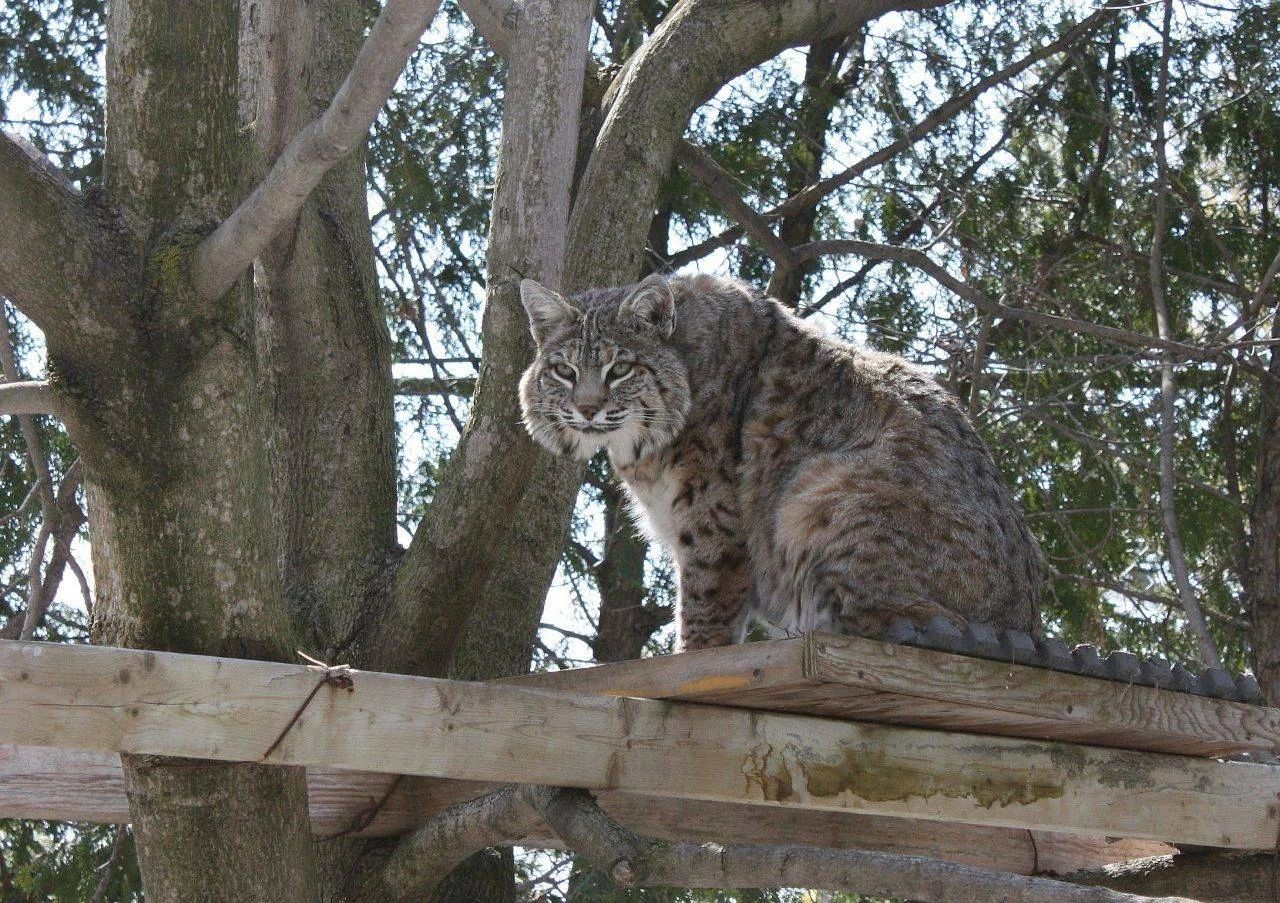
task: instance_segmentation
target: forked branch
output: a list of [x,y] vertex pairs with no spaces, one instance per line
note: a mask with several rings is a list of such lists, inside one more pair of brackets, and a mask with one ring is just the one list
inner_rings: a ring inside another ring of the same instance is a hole
[[945,102],[915,124],[899,138],[858,161],[841,172],[814,184],[793,196],[770,213],[779,216],[797,212],[819,201],[850,182],[863,172],[880,165],[908,148],[973,105],[988,90],[1015,78],[1036,63],[1069,48],[1098,27],[1116,12],[1112,4],[1098,10],[1053,41],[1024,56],[1008,66],[981,79],[968,89]]
[[[1100,9],[1052,41],[981,79],[936,107],[899,137],[855,162],[842,171],[806,187],[774,207],[757,215],[762,222],[799,213],[817,204],[864,173],[877,167],[910,148],[970,108],[990,90],[1011,81],[1039,62],[1064,51],[1095,30],[1117,11],[1113,3]],[[742,220],[730,214],[740,224],[674,255],[669,262],[670,269],[677,269],[737,240],[747,230]]]
[[325,112],[301,131],[286,147],[267,175],[244,202],[197,247],[192,266],[192,284],[197,294],[206,301],[224,294],[259,253],[296,217],[313,189],[335,164],[361,145],[438,7],[440,0],[387,0],[358,54],[355,64]]

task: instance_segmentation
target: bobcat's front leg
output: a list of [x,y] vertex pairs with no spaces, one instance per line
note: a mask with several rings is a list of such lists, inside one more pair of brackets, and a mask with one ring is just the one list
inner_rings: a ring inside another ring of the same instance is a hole
[[689,493],[689,505],[678,539],[679,592],[678,598],[679,652],[741,643],[746,619],[748,596],[753,584],[747,550],[732,489],[727,480],[700,483],[697,491]]
[[753,581],[735,493],[733,466],[716,456],[730,445],[725,437],[698,431],[690,434],[677,445],[651,459],[620,468],[620,472],[648,516],[651,532],[662,539],[675,558],[678,572],[678,651],[683,651],[727,645],[741,641]]
[[748,613],[746,602],[751,582],[745,549],[734,549],[724,552],[712,560],[703,558],[680,563],[677,621],[679,628],[677,651],[690,651],[727,645],[740,642]]

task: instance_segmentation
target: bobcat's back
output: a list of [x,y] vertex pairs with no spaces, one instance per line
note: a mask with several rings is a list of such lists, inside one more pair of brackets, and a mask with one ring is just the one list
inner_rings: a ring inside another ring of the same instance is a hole
[[1038,632],[1041,554],[985,445],[952,397],[925,372],[901,359],[840,344],[788,323],[777,335],[759,379],[743,429],[741,497],[758,583],[759,611],[768,621],[793,630],[827,629],[866,635],[880,632],[894,617],[907,616],[919,621],[940,614]]

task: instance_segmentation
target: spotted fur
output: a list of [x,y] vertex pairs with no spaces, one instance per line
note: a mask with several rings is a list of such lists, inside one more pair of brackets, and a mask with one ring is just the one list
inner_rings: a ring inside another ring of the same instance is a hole
[[671,549],[679,570],[679,641],[684,650],[740,642],[752,614],[789,634],[816,629],[873,636],[899,616],[922,621],[940,613],[959,625],[971,619],[1038,633],[1041,554],[988,452],[957,403],[927,373],[899,358],[848,345],[820,334],[774,301],[733,280],[695,276],[647,279],[637,286],[588,292],[571,302],[528,280],[521,287],[538,352],[520,385],[525,424],[533,437],[554,452],[584,458],[606,447],[652,536]]

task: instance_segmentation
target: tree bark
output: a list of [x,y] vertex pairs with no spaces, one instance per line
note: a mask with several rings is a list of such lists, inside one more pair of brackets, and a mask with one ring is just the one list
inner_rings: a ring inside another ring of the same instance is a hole
[[1084,885],[1104,887],[1123,892],[1152,896],[1177,895],[1218,903],[1267,903],[1274,900],[1275,859],[1273,854],[1220,853],[1198,852],[1141,859],[1068,875],[1064,880]]
[[[281,598],[266,490],[266,453],[251,336],[246,292],[235,290],[211,305],[200,305],[189,290],[187,273],[201,225],[230,210],[236,196],[245,150],[237,119],[237,8],[234,0],[190,4],[176,0],[119,0],[110,7],[107,64],[108,139],[104,180],[136,245],[149,253],[131,301],[132,346],[146,366],[121,367],[119,392],[99,395],[95,417],[112,452],[83,446],[98,597],[91,630],[95,642],[151,649],[278,659],[291,657],[294,645]],[[314,900],[316,892],[302,770],[125,758],[124,763],[145,886],[149,900],[188,899],[195,888],[204,899]]]
[[[409,674],[444,674],[461,631],[484,596],[491,593],[498,549],[523,534],[538,541],[532,553],[547,576],[522,594],[547,586],[563,528],[534,537],[523,500],[537,471],[549,476],[562,469],[572,473],[576,465],[555,462],[535,447],[520,424],[516,386],[532,347],[517,288],[521,278],[530,277],[556,287],[561,284],[590,18],[590,0],[575,0],[569,8],[546,2],[524,4],[509,60],[504,101],[502,146],[491,214],[482,336],[485,350],[470,420],[452,456],[442,484],[405,555],[396,580],[392,604],[371,639],[385,668]],[[566,504],[551,505],[567,521]]]
[[[794,134],[788,154],[784,185],[788,197],[797,195],[806,187],[819,181],[825,153],[832,112],[848,91],[849,85],[841,81],[838,69],[842,57],[841,50],[849,40],[848,35],[826,39],[810,46],[806,63],[802,97],[795,118]],[[815,267],[811,261],[792,267],[776,266],[767,289],[768,293],[794,310],[798,308],[807,276]],[[812,241],[819,205],[814,203],[784,217],[779,228],[779,238],[788,249]]]
[[[439,0],[387,0],[353,62],[338,73],[347,77],[322,95],[334,100],[299,129],[289,129],[293,140],[273,150],[273,165],[259,177],[249,196],[198,246],[192,259],[192,285],[201,298],[215,298],[226,292],[248,265],[295,219],[327,171],[363,145],[366,134],[389,97],[405,65],[439,5]],[[252,15],[244,16],[246,44],[265,60],[284,62],[286,70],[305,40],[306,30],[300,35],[281,35],[274,29],[283,19],[305,27],[306,11],[281,9],[263,3],[268,25],[262,29]],[[282,95],[305,81],[306,71],[289,72],[298,80],[292,85],[273,85],[262,95],[268,103],[257,112],[275,113],[272,100],[288,100]],[[290,124],[290,116],[272,116],[260,123],[250,120],[271,140],[279,126]],[[359,6],[330,9],[341,17],[359,18]],[[258,5],[247,1],[245,11],[250,14]]]
[[[344,657],[366,610],[385,603],[389,569],[395,549],[396,486],[389,333],[377,285],[367,204],[364,156],[362,148],[334,165],[310,196],[297,219],[261,252],[254,270],[255,345],[264,392],[273,522],[285,603],[300,643],[324,657]],[[342,83],[361,46],[365,24],[360,6],[340,0],[301,4],[289,0],[241,0],[241,119],[254,136],[252,180],[266,173],[297,132],[317,118]]]
[[140,275],[135,244],[103,206],[90,203],[29,143],[0,131],[0,225],[6,239],[0,243],[0,290],[43,331],[50,350],[58,355],[64,366],[84,370],[111,360],[113,355],[129,355],[131,338],[126,306]]
[[[1259,381],[1260,396],[1255,489],[1249,513],[1248,565],[1246,575],[1246,594],[1252,609],[1252,646],[1256,671],[1267,705],[1280,706],[1280,345],[1271,345],[1268,370],[1273,379]],[[1280,308],[1272,320],[1271,337],[1280,341]]]
[[640,658],[646,644],[655,632],[672,619],[674,612],[670,606],[648,605],[644,574],[648,543],[637,531],[625,508],[626,502],[622,489],[614,483],[607,483],[600,487],[603,495],[605,540],[603,556],[594,569],[600,604],[598,626],[592,648],[593,657],[597,663],[625,661]]

